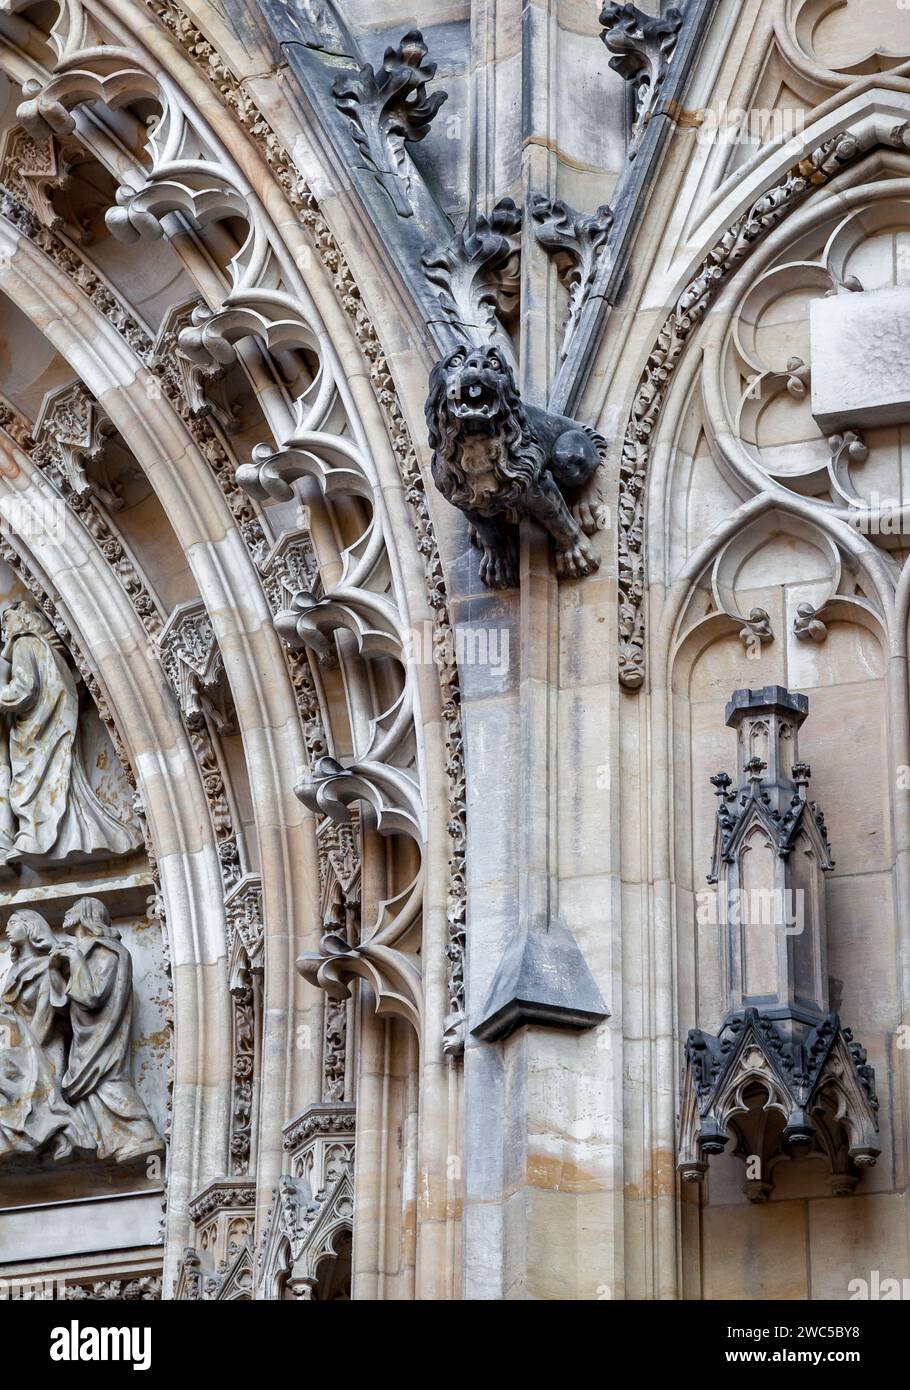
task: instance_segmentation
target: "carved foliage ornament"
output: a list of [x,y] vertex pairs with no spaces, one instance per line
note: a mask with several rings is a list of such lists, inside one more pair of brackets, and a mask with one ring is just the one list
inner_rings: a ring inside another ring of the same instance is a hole
[[230,1153],[232,1173],[241,1177],[249,1171],[253,1142],[252,1123],[253,1091],[256,1060],[257,1013],[255,987],[252,981],[234,977],[231,990],[233,1005],[233,1044]]
[[[338,933],[355,948],[360,939],[360,861],[357,824],[326,820],[319,826],[318,839],[322,929],[324,934]],[[347,1000],[325,996],[323,1024],[323,1099],[328,1102],[343,1102],[347,1064]]]
[[264,929],[261,879],[256,875],[247,874],[230,890],[225,899],[225,912],[228,938],[229,978],[233,1017],[232,1101],[230,1150],[232,1174],[243,1175],[249,1171],[253,1147],[253,1094],[255,1082],[260,1024],[262,978],[264,967]]
[[156,1301],[162,1298],[162,1281],[160,1276],[149,1275],[127,1280],[106,1280],[89,1283],[68,1284],[63,1291],[63,1297],[67,1300],[94,1301]]
[[613,213],[609,205],[600,205],[593,214],[578,213],[560,199],[549,199],[540,194],[532,196],[530,203],[531,215],[536,224],[536,239],[554,261],[561,282],[569,296],[568,312],[560,352],[560,361],[566,357],[581,312],[595,279],[601,259],[606,252],[609,233],[613,223]]
[[381,68],[377,70],[367,63],[357,74],[338,78],[332,89],[337,106],[350,119],[353,138],[363,156],[367,166],[390,197],[397,213],[403,217],[413,216],[405,142],[423,140],[438,109],[448,99],[445,92],[427,93],[426,87],[436,74],[436,63],[426,62],[427,50],[420,30],[413,30],[404,35],[398,47],[386,49]]
[[665,80],[683,21],[681,11],[671,7],[661,16],[645,15],[635,4],[605,4],[600,14],[601,38],[611,54],[610,67],[633,86],[635,106],[634,124],[629,156],[633,158],[640,135],[653,109],[660,87]]
[[428,251],[423,256],[424,271],[428,280],[439,288],[439,303],[445,319],[460,330],[470,341],[483,341],[495,336],[498,318],[507,322],[517,311],[520,286],[520,242],[522,212],[510,197],[496,203],[489,216],[475,212],[441,255]]

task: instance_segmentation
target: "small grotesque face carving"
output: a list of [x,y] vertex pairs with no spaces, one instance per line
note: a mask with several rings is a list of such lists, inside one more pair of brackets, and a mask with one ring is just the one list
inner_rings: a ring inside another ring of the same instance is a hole
[[469,350],[460,348],[451,353],[440,365],[445,384],[445,393],[450,411],[463,430],[488,432],[503,410],[507,384],[511,384],[511,373],[495,347],[486,346]]

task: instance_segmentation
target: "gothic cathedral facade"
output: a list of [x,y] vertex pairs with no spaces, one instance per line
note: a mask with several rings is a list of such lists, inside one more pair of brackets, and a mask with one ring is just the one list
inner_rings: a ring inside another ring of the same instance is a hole
[[78,1300],[850,1300],[866,1280],[910,1280],[910,7],[902,0],[678,0],[678,6],[563,0],[0,0],[0,1283]]

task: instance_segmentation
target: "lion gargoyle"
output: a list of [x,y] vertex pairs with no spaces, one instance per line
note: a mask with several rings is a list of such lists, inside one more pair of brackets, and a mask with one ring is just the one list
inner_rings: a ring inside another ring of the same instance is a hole
[[592,429],[573,420],[522,403],[511,368],[495,345],[457,349],[435,364],[430,375],[426,414],[434,480],[440,492],[466,515],[471,525],[471,541],[483,552],[479,577],[490,588],[509,588],[518,582],[516,523],[523,517],[533,517],[547,529],[556,543],[557,574],[578,578],[599,568],[599,556],[585,537],[604,527],[604,513],[596,480],[607,442]]

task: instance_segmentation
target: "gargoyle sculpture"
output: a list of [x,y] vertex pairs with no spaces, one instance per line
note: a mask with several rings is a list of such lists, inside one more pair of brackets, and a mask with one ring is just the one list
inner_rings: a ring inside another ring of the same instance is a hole
[[516,523],[523,517],[533,517],[549,531],[556,543],[557,573],[576,578],[597,570],[600,561],[586,536],[604,527],[604,513],[595,481],[607,442],[592,429],[575,421],[522,403],[512,369],[494,345],[458,348],[435,364],[430,375],[426,412],[434,482],[445,497],[466,514],[471,524],[471,540],[483,553],[479,577],[490,588],[509,588],[518,582]]

